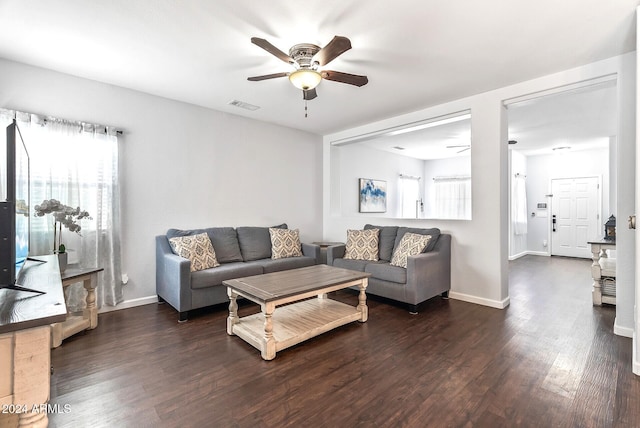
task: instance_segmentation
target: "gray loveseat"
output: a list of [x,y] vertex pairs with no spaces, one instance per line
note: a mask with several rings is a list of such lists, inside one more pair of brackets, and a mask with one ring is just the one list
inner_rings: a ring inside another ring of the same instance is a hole
[[[301,243],[303,256],[277,259],[272,259],[271,240],[268,227],[212,227],[212,228],[188,230],[169,229],[167,233],[156,237],[156,290],[159,301],[165,301],[178,311],[180,321],[186,321],[191,310],[221,303],[228,302],[227,291],[221,281],[243,277],[309,266],[318,264],[320,259],[320,246]],[[201,234],[206,232],[210,239],[220,266],[194,272],[190,271],[190,260],[175,254],[168,240],[173,237]],[[283,224],[275,227],[287,229],[287,225]]]
[[[367,224],[364,229],[379,229],[379,261],[371,261],[344,259],[346,245],[331,246],[327,248],[327,264],[333,266],[372,273],[368,283],[367,294],[379,296],[407,304],[411,313],[417,313],[419,304],[435,296],[440,295],[446,298],[450,289],[451,279],[451,234],[441,234],[439,229],[412,228],[393,226],[376,226]],[[433,235],[424,252],[408,258],[406,268],[389,265],[393,252],[406,232],[428,235]]]

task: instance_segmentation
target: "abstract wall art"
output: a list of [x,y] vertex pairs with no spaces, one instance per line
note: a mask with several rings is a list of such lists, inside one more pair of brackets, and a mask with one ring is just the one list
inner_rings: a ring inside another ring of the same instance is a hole
[[379,213],[386,212],[387,198],[387,181],[361,178],[359,180],[359,212],[364,213]]

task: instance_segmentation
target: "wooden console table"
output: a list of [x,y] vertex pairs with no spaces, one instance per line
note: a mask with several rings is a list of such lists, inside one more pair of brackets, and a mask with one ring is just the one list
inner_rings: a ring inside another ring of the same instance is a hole
[[101,268],[81,268],[71,265],[61,274],[62,284],[65,289],[72,284],[82,282],[84,287],[87,291],[86,302],[86,306],[82,313],[78,314],[68,313],[64,322],[51,324],[51,347],[55,348],[61,345],[62,340],[82,331],[96,328],[98,323],[95,290],[97,286],[97,274],[105,269]]
[[[616,305],[615,287],[616,269],[616,258],[608,258],[607,250],[615,250],[616,246],[616,241],[601,240],[597,241],[589,241],[591,248],[593,262],[591,268],[593,282],[592,293],[593,305],[611,304]],[[603,290],[603,278],[611,278],[614,285],[614,292]]]
[[47,263],[27,261],[20,273],[18,283],[22,286],[47,292],[41,295],[7,289],[0,289],[0,408],[0,427],[44,427],[48,426],[47,405],[49,399],[51,363],[50,358],[50,323],[65,321],[66,309],[57,260],[57,256],[40,256],[37,258]]

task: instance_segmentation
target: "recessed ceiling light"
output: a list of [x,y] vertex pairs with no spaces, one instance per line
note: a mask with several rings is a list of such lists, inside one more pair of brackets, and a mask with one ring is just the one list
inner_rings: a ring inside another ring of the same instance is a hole
[[237,100],[232,100],[227,103],[231,105],[248,110],[253,111],[254,111],[260,108],[261,107],[257,106],[244,102]]

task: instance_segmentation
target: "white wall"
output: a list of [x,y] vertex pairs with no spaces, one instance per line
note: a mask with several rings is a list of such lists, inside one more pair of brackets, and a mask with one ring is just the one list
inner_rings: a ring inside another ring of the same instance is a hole
[[[602,203],[600,209],[602,218],[598,220],[599,226],[598,231],[603,233],[599,237],[604,236],[604,224],[611,213],[609,207],[609,149],[604,149],[557,153],[547,155],[527,156],[527,198],[529,218],[527,251],[535,253],[549,253],[550,248],[549,233],[551,200],[545,196],[551,193],[551,179],[579,177],[597,177],[601,179],[601,187]],[[531,217],[530,213],[538,211],[536,207],[539,202],[548,203],[547,218],[537,217]],[[549,247],[543,247],[543,240],[549,241]]]
[[349,144],[337,148],[341,166],[340,175],[344,184],[340,197],[340,204],[342,215],[348,216],[357,214],[359,210],[359,178],[365,178],[387,181],[387,213],[365,214],[360,215],[369,216],[394,218],[400,216],[400,204],[398,187],[400,174],[419,176],[423,174],[424,161],[409,157],[371,148],[363,144]]
[[[509,304],[508,285],[508,225],[510,220],[508,200],[508,138],[506,114],[503,102],[524,96],[533,96],[549,89],[610,75],[618,76],[620,122],[618,136],[618,159],[635,158],[635,52],[628,54],[440,105],[324,136],[324,239],[344,239],[346,229],[361,227],[372,219],[356,215],[342,216],[336,206],[341,201],[335,196],[341,192],[341,184],[334,164],[336,157],[331,145],[332,141],[359,135],[471,108],[472,120],[472,153],[473,219],[469,221],[417,220],[380,220],[379,224],[397,224],[439,228],[453,235],[452,260],[452,297],[496,307],[504,307]],[[630,328],[633,324],[633,304],[626,302],[617,306],[617,320]],[[633,277],[622,275],[618,280],[618,292],[633,302]],[[631,255],[635,254],[632,236],[623,232],[618,241],[618,253],[624,251]],[[618,165],[618,183],[623,182],[619,174],[634,176],[635,166],[622,160]],[[617,212],[624,218],[633,212],[626,208]],[[618,255],[618,261],[632,266],[633,261],[621,259]],[[619,194],[618,205],[619,209],[624,195]],[[635,200],[633,193],[626,201]]]
[[152,301],[155,295],[155,253],[154,237],[172,227],[183,228],[250,225],[265,226],[286,222],[293,228],[299,228],[303,242],[322,239],[321,207],[322,201],[322,144],[319,136],[121,88],[0,59],[0,107],[116,126],[124,129],[120,150],[123,269],[131,279],[124,289],[125,302],[122,306]]

